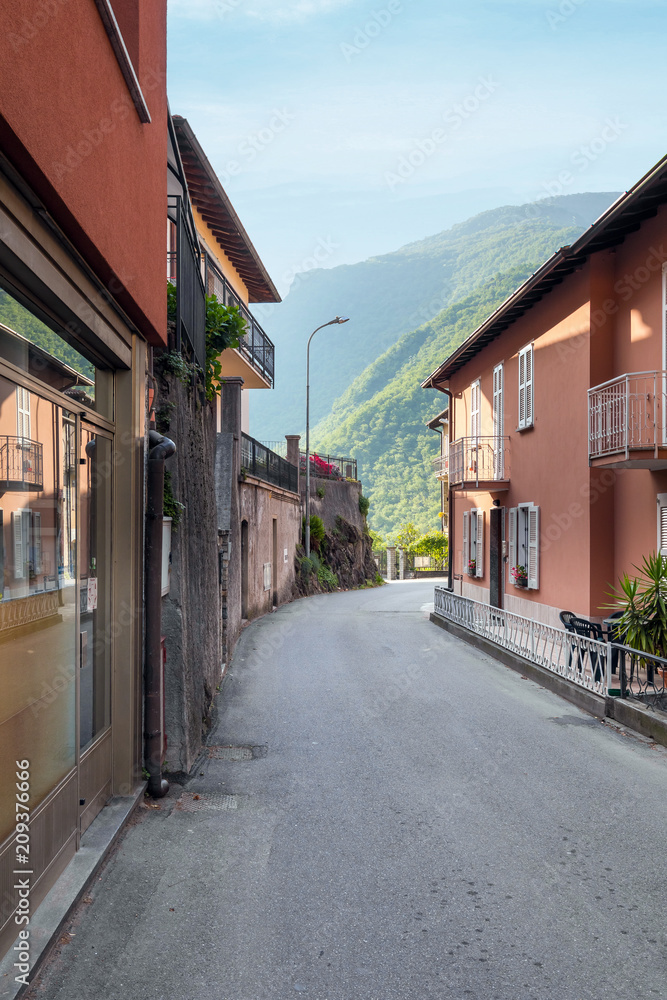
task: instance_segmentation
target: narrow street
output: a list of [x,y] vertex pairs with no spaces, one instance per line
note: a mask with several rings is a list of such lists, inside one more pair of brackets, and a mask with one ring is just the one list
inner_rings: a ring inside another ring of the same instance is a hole
[[34,1000],[282,1000],[297,995],[314,1000],[422,1000],[429,997],[483,1000],[599,1000],[667,996],[665,835],[667,831],[667,751],[588,716],[429,623],[425,606],[433,600],[433,583],[406,581],[374,590],[340,593],[297,601],[247,627],[238,645],[206,751],[189,781],[173,786],[158,808],[142,808],[67,928],[63,944],[27,995]]

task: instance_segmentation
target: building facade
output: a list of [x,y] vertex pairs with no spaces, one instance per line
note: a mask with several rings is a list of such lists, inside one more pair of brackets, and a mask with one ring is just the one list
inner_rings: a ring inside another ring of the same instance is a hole
[[625,571],[631,575],[643,556],[657,549],[667,553],[667,375],[667,299],[665,270],[667,222],[667,162],[661,161],[573,244],[558,251],[423,383],[440,389],[450,397],[452,426],[449,461],[452,586],[461,595],[558,626],[562,609],[597,619],[604,617],[610,591]]

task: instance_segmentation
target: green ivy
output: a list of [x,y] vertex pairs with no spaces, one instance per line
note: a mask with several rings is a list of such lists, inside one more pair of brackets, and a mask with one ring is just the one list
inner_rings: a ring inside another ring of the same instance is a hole
[[206,295],[206,367],[205,376],[206,398],[211,402],[220,391],[222,383],[222,368],[219,356],[227,348],[237,348],[246,330],[246,322],[237,306],[226,306],[220,303],[214,295]]

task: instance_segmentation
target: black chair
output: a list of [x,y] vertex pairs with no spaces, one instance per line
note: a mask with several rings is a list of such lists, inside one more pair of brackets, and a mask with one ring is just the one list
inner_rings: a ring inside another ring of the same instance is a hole
[[[602,627],[598,624],[577,616],[573,612],[563,611],[558,615],[566,630],[581,637],[601,641],[605,639]],[[602,679],[604,671],[604,656],[600,650],[582,650],[579,646],[572,644],[569,655],[568,666],[569,668],[575,655],[577,661],[574,665],[580,674],[584,671],[586,654],[590,654],[591,662],[591,669],[596,683]]]
[[[618,628],[618,626],[608,625],[605,640],[613,644],[627,645],[627,632]],[[618,674],[619,660],[625,661],[625,656],[624,652],[616,648],[612,648],[611,669],[613,675]],[[621,609],[614,612],[608,617],[607,621],[614,619],[619,619],[625,612]]]

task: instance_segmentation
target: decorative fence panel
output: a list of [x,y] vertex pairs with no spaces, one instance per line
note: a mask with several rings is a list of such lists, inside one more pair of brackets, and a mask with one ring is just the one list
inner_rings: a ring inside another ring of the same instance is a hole
[[454,594],[442,587],[435,587],[434,610],[436,615],[463,627],[590,691],[605,697],[610,687],[612,650],[611,644],[578,636],[565,630],[553,627],[502,609],[498,609]]
[[290,491],[298,494],[298,469],[283,458],[246,434],[242,434],[241,449],[241,460],[242,470],[246,473]]

